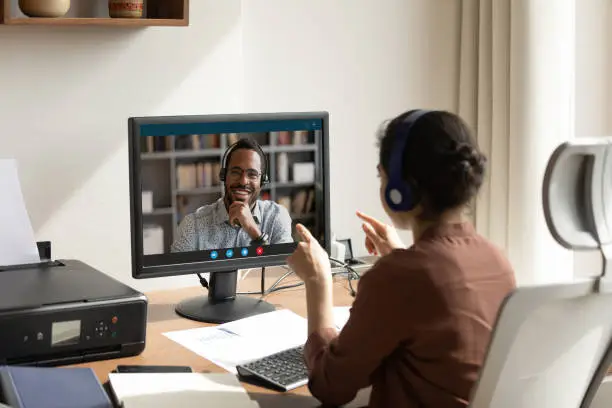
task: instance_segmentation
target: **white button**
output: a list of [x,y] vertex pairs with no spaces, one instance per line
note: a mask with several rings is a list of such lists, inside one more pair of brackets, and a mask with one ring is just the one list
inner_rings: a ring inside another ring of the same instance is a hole
[[402,195],[400,191],[396,189],[392,189],[389,194],[391,201],[396,205],[400,204],[402,200]]

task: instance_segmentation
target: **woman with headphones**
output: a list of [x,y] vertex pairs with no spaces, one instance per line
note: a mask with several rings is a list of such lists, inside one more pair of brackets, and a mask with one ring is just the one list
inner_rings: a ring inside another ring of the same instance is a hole
[[348,322],[339,334],[334,327],[331,271],[327,254],[305,228],[297,226],[303,240],[287,261],[305,284],[307,294],[308,334],[304,355],[309,371],[309,387],[313,395],[325,404],[342,405],[352,400],[359,389],[372,386],[369,408],[384,407],[464,407],[468,405],[471,390],[477,380],[501,303],[515,287],[514,273],[511,266],[500,250],[476,232],[466,215],[469,204],[474,200],[484,178],[486,160],[465,123],[457,116],[449,112],[417,110],[404,113],[390,121],[381,132],[378,171],[381,183],[380,194],[382,205],[395,227],[412,231],[415,243],[407,248],[400,240],[394,228],[362,213],[356,214],[363,222],[367,249],[381,258],[361,279]]

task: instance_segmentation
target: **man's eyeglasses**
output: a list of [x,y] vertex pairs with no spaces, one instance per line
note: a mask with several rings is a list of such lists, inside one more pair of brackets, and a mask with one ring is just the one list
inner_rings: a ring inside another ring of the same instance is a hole
[[246,174],[248,180],[252,181],[256,181],[257,180],[261,177],[261,173],[256,170],[252,169],[248,169],[244,170],[240,168],[236,167],[229,169],[229,176],[230,178],[235,180],[240,179],[242,178],[243,174]]

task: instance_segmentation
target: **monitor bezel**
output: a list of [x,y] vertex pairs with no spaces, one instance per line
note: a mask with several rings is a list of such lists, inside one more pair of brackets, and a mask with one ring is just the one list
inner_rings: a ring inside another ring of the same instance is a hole
[[[276,120],[282,121],[291,120],[318,119],[322,121],[321,149],[322,153],[321,186],[324,199],[323,207],[324,211],[324,248],[329,255],[331,251],[330,194],[329,155],[329,113],[325,111],[315,111],[311,112],[251,113],[194,115],[154,116],[128,117],[129,186],[132,269],[132,277],[136,279],[143,279],[184,275],[199,273],[231,272],[241,269],[255,268],[284,265],[289,254],[273,255],[234,259],[190,261],[180,262],[173,264],[161,264],[149,266],[144,266],[143,241],[142,182],[140,159],[142,137],[140,133],[141,125],[174,123],[178,124],[220,122],[227,121],[241,122]],[[192,252],[189,257],[194,257]]]

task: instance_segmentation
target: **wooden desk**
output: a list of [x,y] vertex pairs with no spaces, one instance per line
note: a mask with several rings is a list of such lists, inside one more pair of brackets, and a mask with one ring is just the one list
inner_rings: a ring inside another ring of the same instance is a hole
[[[174,308],[179,301],[194,296],[205,295],[206,291],[200,286],[188,288],[147,293],[149,300],[146,347],[140,356],[95,362],[77,365],[81,367],[92,367],[101,382],[107,381],[108,375],[119,364],[136,365],[182,365],[192,367],[195,372],[224,372],[226,371],[164,336],[164,332],[209,326],[209,324],[196,322],[180,317],[175,313]],[[261,408],[272,407],[316,407],[320,404],[310,394],[305,385],[288,393],[281,393],[246,383],[242,383],[253,399],[259,402]],[[264,298],[280,309],[289,309],[306,318],[305,292],[303,286],[270,294]],[[349,292],[346,277],[335,277],[334,292],[334,301],[336,306],[350,306],[353,300]],[[258,291],[260,284],[260,271],[253,271],[250,275],[239,283],[238,291]],[[281,271],[266,271],[266,288],[275,282]],[[288,278],[281,283],[284,285],[299,282],[296,278]],[[356,289],[357,282],[353,281],[353,285]]]

